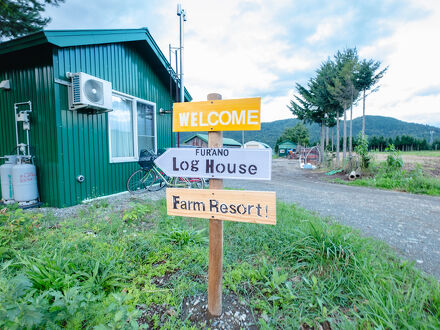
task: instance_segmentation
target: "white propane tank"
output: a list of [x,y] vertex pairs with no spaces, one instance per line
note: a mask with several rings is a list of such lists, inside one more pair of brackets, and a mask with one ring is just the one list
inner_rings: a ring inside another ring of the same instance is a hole
[[14,203],[14,193],[12,179],[12,169],[16,162],[16,155],[5,155],[6,160],[4,164],[0,166],[1,191],[2,199],[5,204]]
[[38,193],[37,183],[36,168],[33,164],[16,164],[12,169],[12,180],[14,192],[14,198],[16,202],[19,202],[19,204],[31,204],[37,201],[39,196]]

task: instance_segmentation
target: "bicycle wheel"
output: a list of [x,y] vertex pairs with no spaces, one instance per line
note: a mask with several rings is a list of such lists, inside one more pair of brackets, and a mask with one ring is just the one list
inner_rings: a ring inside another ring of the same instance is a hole
[[126,185],[129,192],[133,194],[137,194],[142,193],[146,191],[150,183],[150,182],[146,180],[151,171],[142,168],[132,173],[128,180]]
[[190,184],[189,188],[200,189],[204,189],[205,185],[205,180],[202,178],[190,178],[187,180],[191,183]]
[[166,183],[164,179],[155,172],[152,170],[151,169],[149,175],[148,173],[147,181],[150,182],[148,187],[147,188],[148,191],[157,191],[164,188],[166,185]]
[[175,187],[185,188],[189,188],[190,186],[190,181],[189,183],[188,179],[180,177],[174,177],[172,180],[172,185]]

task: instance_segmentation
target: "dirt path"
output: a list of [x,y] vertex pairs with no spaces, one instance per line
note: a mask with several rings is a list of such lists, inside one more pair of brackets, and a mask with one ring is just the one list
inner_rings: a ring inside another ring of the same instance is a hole
[[225,180],[225,187],[256,190],[276,191],[278,199],[288,202],[293,202],[309,210],[315,211],[323,216],[329,216],[344,224],[358,229],[366,235],[385,241],[403,257],[415,261],[418,267],[440,279],[440,198],[428,196],[360,187],[354,187],[324,182],[311,172],[297,168],[297,161],[290,161],[276,158],[273,162],[272,181]]

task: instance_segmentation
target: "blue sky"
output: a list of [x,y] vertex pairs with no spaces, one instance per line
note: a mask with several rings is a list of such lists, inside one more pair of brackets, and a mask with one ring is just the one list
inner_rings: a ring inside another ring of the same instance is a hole
[[[295,83],[306,83],[321,63],[337,51],[349,47],[357,47],[361,57],[377,59],[390,68],[382,81],[380,90],[367,98],[367,114],[391,116],[408,121],[427,123],[440,123],[440,46],[438,40],[440,33],[440,0],[371,0],[367,1],[337,0],[311,0],[307,1],[287,0],[268,1],[260,0],[237,1],[231,0],[216,1],[188,0],[181,3],[188,17],[185,27],[185,83],[195,100],[205,100],[208,93],[219,92],[226,98],[262,96],[262,120],[269,121],[293,117],[286,106],[294,94]],[[48,29],[103,28],[127,28],[148,27],[163,52],[168,56],[168,43],[178,46],[178,20],[175,1],[101,0],[92,1],[66,0],[65,4],[55,7],[48,7],[46,12],[52,19]],[[355,117],[362,113],[359,105],[354,112]]]

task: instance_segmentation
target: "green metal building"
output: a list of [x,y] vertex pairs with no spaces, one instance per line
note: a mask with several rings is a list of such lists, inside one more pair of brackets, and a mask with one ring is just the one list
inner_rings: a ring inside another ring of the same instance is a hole
[[[202,147],[207,148],[208,146],[208,134],[195,134],[195,135],[185,140],[184,143],[185,145],[197,147]],[[223,147],[228,148],[239,148],[243,145],[242,144],[235,140],[231,138],[224,138],[223,136]]]
[[295,153],[297,145],[296,144],[290,141],[282,141],[278,146],[278,155],[281,157],[285,157],[288,155],[288,151],[292,149]]
[[[138,166],[137,162],[140,148],[149,147],[157,150],[171,146],[171,116],[159,109],[169,110],[174,102],[175,86],[172,69],[147,29],[81,30],[43,31],[0,44],[0,81],[9,80],[10,90],[0,90],[0,156],[13,154],[16,146],[15,132],[14,103],[31,101],[33,108],[31,115],[30,145],[37,169],[39,193],[42,202],[50,206],[63,207],[77,204],[85,200],[126,191],[126,179]],[[69,110],[69,97],[71,80],[66,76],[66,72],[75,73],[82,72],[112,83],[112,101],[113,111],[108,112]],[[185,91],[186,102],[191,100],[189,93]],[[83,176],[85,180],[81,183],[78,176]]]

